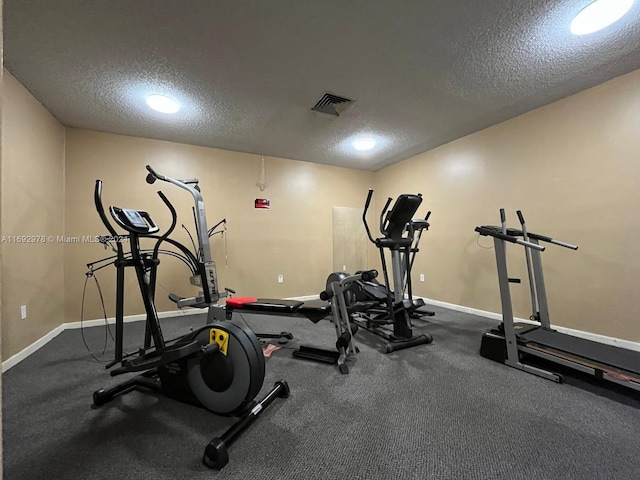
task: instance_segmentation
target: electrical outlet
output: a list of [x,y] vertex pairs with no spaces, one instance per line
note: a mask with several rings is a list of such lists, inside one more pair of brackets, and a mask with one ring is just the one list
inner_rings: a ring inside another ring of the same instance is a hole
[[278,283],[283,283],[283,275],[278,275]]
[[347,270],[346,267],[346,265],[343,265],[343,269],[341,270],[346,271]]
[[424,274],[420,274],[419,278],[420,280],[420,282],[424,282],[425,280],[425,276]]
[[26,305],[22,305],[20,308],[21,315],[21,319],[26,319],[27,315],[27,309]]

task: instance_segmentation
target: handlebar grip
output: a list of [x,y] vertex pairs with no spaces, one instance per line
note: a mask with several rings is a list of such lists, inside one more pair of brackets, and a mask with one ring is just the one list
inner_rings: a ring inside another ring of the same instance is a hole
[[104,207],[102,201],[102,181],[97,178],[94,191],[94,202],[98,213],[103,223],[111,235],[116,236],[118,235],[116,231],[112,225],[109,221],[104,211]]
[[166,196],[162,191],[157,191],[158,196],[159,196],[164,203],[171,209],[173,210],[173,206]]
[[502,223],[506,222],[506,215],[505,210],[506,209],[502,208],[500,210],[500,215],[501,221]]
[[102,197],[102,180],[98,179],[96,179],[96,181],[94,191],[94,200],[97,207],[99,205],[102,206],[101,195]]
[[536,243],[534,243],[519,239],[514,239],[516,240],[512,243],[516,243],[525,247],[540,251],[545,251],[545,247]]
[[393,199],[390,197],[388,197],[386,202],[381,212],[380,217],[380,223],[379,228],[381,233],[385,236],[387,235],[387,232],[385,223],[387,219],[385,217],[385,213],[387,213],[389,206],[391,203]]
[[370,204],[374,191],[373,189],[369,189],[362,215],[362,219],[365,230],[369,239],[373,243],[375,243],[375,240],[372,235],[366,217]]
[[523,225],[525,224],[525,221],[522,213],[521,210],[517,210],[517,214],[520,224]]
[[[149,173],[147,177],[147,182],[149,183],[153,183],[157,179],[161,180],[166,181],[165,177],[156,173],[150,165],[146,165],[146,168]],[[153,180],[154,181],[150,181],[150,176],[152,176]]]
[[171,214],[172,220],[171,224],[169,228],[162,236],[162,238],[167,238],[174,230],[177,223],[177,212],[172,204],[162,191],[158,191],[157,193],[161,199],[169,209]]
[[[191,192],[195,197],[196,195],[193,191],[201,192],[198,186],[199,180],[196,178],[181,180],[158,174],[150,165],[146,165],[146,168],[149,173],[146,178],[147,183],[152,184],[157,180],[159,180],[174,184]],[[191,187],[188,185],[195,185],[195,187]]]
[[370,204],[374,191],[373,189],[369,189],[365,204],[364,210],[367,211],[370,205]]
[[363,281],[370,281],[374,279],[378,276],[378,271],[374,269],[371,270],[362,272],[361,277]]
[[330,290],[324,290],[326,291],[322,291],[319,295],[321,300],[326,301],[330,300],[333,296],[333,292]]
[[550,243],[567,248],[574,250],[577,250],[579,247],[575,245],[560,241],[553,239],[552,240],[551,238]]
[[432,212],[430,211],[428,211],[426,215],[424,220],[427,221],[428,221],[429,218]]

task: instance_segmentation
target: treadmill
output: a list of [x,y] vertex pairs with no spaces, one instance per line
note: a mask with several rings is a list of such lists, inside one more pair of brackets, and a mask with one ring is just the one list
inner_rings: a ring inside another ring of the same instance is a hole
[[[474,229],[481,235],[493,237],[494,242],[503,317],[502,325],[484,333],[480,353],[484,357],[559,383],[563,380],[560,374],[526,363],[528,355],[546,360],[635,390],[640,392],[640,352],[585,339],[553,330],[551,326],[542,267],[541,252],[545,250],[542,242],[575,250],[579,247],[546,236],[528,232],[521,211],[517,211],[521,229],[507,228],[505,210],[500,209],[501,226],[479,226]],[[507,242],[524,246],[531,297],[532,311],[531,320],[537,323],[515,323],[510,292],[510,283],[520,283],[519,279],[508,278],[506,248]]]

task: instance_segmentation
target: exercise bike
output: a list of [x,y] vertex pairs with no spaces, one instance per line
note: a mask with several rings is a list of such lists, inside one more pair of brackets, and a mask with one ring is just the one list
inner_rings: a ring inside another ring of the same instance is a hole
[[[112,245],[116,253],[113,263],[117,270],[115,354],[114,360],[107,365],[112,377],[134,372],[139,374],[110,388],[97,390],[93,395],[94,405],[101,406],[118,396],[134,390],[160,392],[168,397],[193,405],[199,406],[219,415],[237,415],[241,418],[221,436],[213,439],[206,447],[202,462],[209,468],[220,469],[228,463],[228,447],[277,397],[286,398],[290,394],[286,381],[278,381],[267,395],[257,403],[254,399],[264,385],[265,361],[260,342],[249,328],[233,322],[212,322],[187,334],[172,340],[165,340],[159,321],[154,299],[157,272],[162,244],[167,243],[179,251],[174,253],[192,268],[192,283],[202,287],[202,293],[187,302],[193,304],[213,306],[219,297],[214,263],[211,257],[203,201],[195,180],[182,181],[159,175],[147,166],[151,178],[169,182],[190,192],[195,202],[198,247],[196,255],[183,245],[169,237],[178,222],[176,210],[166,196],[159,190],[158,195],[170,211],[172,219],[170,227],[159,236],[159,227],[146,211],[110,206],[109,211],[112,219],[126,234],[119,234],[105,213],[102,201],[102,180],[96,180],[94,198],[96,209],[110,236],[100,237],[103,243]],[[124,290],[125,271],[129,266],[135,270],[146,314],[144,346],[134,353],[125,353],[123,345],[124,319]],[[141,238],[155,241],[152,250],[142,250],[140,243]],[[90,271],[95,267],[95,262],[88,264]],[[129,243],[129,251],[125,252],[124,243]]]

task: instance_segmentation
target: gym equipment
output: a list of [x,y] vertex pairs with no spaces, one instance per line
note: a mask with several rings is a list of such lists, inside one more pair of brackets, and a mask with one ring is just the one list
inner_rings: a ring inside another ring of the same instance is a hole
[[[192,269],[191,284],[203,288],[202,292],[195,297],[185,298],[174,293],[169,294],[169,299],[175,303],[177,307],[181,309],[186,307],[201,308],[208,308],[208,313],[207,325],[220,320],[218,312],[225,308],[215,303],[220,299],[236,292],[226,287],[222,293],[218,289],[215,264],[212,258],[209,242],[209,238],[215,234],[215,228],[227,221],[224,219],[208,230],[202,195],[198,189],[198,179],[178,180],[166,176],[160,175],[147,165],[148,174],[146,179],[147,183],[152,184],[158,180],[168,182],[186,190],[194,197],[193,215],[195,220],[196,236],[198,243],[195,254],[195,263],[196,267]],[[274,338],[280,339],[284,342],[293,338],[292,334],[288,332],[272,333],[257,333],[253,332],[260,339]],[[195,188],[189,185],[195,183]]]
[[293,352],[293,356],[325,363],[337,363],[340,373],[345,374],[350,373],[346,362],[349,357],[359,352],[353,338],[358,330],[358,326],[351,322],[353,310],[348,308],[347,295],[355,282],[373,280],[379,274],[375,269],[349,276],[345,275],[334,281],[320,294],[320,300],[330,301],[330,310],[332,314],[332,319],[336,332],[337,339],[335,344],[336,352],[303,345]]
[[[224,313],[227,319],[232,319],[234,312],[243,313],[305,318],[316,323],[332,314],[331,304],[323,300],[312,300],[305,302],[294,300],[247,297],[235,297],[227,300],[224,309]],[[301,346],[292,353],[294,357],[318,361],[323,363],[336,364],[341,357],[343,348],[347,347],[342,342],[349,343],[349,339],[340,336],[342,332],[336,327],[337,336],[336,347],[337,351],[329,351],[307,346]],[[347,373],[342,371],[344,367],[340,367],[340,372]]]
[[[640,352],[604,344],[559,332],[551,328],[550,318],[542,267],[541,253],[545,248],[540,242],[577,250],[576,246],[539,234],[528,232],[522,212],[516,211],[522,229],[507,228],[505,210],[500,209],[501,226],[479,226],[474,229],[481,235],[493,237],[494,241],[503,318],[501,326],[483,333],[480,353],[484,357],[559,383],[564,380],[560,374],[526,363],[530,357],[536,357],[636,390],[640,390]],[[508,278],[506,248],[507,242],[524,246],[532,305],[531,320],[536,320],[539,324],[514,323],[513,311],[510,293],[510,283],[520,283],[519,279]]]
[[[413,335],[411,316],[425,303],[422,299],[414,300],[412,296],[411,273],[412,261],[419,249],[414,243],[416,239],[414,225],[420,230],[419,240],[422,231],[428,228],[428,214],[423,221],[411,221],[422,201],[421,194],[403,194],[398,197],[390,210],[389,206],[393,199],[388,197],[380,215],[380,229],[382,237],[373,239],[366,217],[374,192],[370,189],[365,203],[362,219],[369,239],[379,250],[384,280],[384,285],[370,281],[355,282],[351,291],[355,294],[348,298],[348,307],[358,312],[351,316],[353,323],[385,339],[384,352],[387,353],[433,342],[430,334]],[[391,287],[384,249],[390,250],[393,288]],[[334,272],[327,278],[327,286],[344,277],[345,272]],[[382,311],[377,307],[384,298],[384,307]],[[393,331],[384,327],[392,325]],[[434,314],[425,311],[424,315]]]
[[[203,197],[200,192],[197,179],[179,180],[166,176],[160,175],[147,164],[146,168],[148,172],[146,179],[147,183],[152,184],[158,180],[173,184],[187,191],[192,195],[194,202],[193,212],[195,224],[197,245],[195,255],[186,254],[187,248],[181,245],[177,247],[184,252],[186,256],[195,259],[195,273],[190,279],[191,285],[202,287],[202,292],[197,296],[189,298],[184,298],[173,295],[169,298],[175,301],[180,308],[187,307],[207,308],[216,303],[219,298],[226,296],[226,292],[219,292],[215,264],[212,258],[209,239],[215,227],[208,230]],[[166,204],[165,196],[158,192],[158,193]],[[164,235],[165,242],[171,231]],[[173,215],[174,208],[170,207]],[[171,243],[176,246],[177,241]]]
[[283,398],[287,398],[290,393],[288,385],[285,381],[278,381],[270,392],[250,410],[245,413],[241,418],[220,437],[214,438],[207,446],[204,453],[203,462],[207,467],[218,470],[225,466],[228,462],[228,448],[231,444],[260,414],[265,409],[278,397]]
[[349,357],[357,353],[358,349],[353,340],[358,327],[350,322],[354,309],[348,306],[347,296],[354,282],[372,280],[379,274],[374,269],[349,276],[344,276],[327,285],[326,289],[320,293],[320,300],[313,300],[306,302],[293,300],[245,298],[231,298],[227,300],[225,308],[226,319],[231,319],[234,312],[272,315],[301,317],[306,318],[316,323],[330,315],[336,331],[335,351],[302,345],[293,352],[293,357],[331,364],[337,364],[340,372],[346,375],[349,371],[346,361]]
[[[373,322],[389,319],[388,300],[389,290],[388,286],[375,280],[369,281],[359,281],[353,284],[351,291],[356,297],[349,297],[356,302],[376,302],[366,309],[366,315]],[[419,246],[423,231],[430,229],[430,225],[428,221],[432,211],[428,211],[424,219],[410,219],[405,232],[411,232],[412,239],[414,239],[410,248],[409,269],[404,268],[406,261],[404,248],[400,252],[400,259],[401,275],[403,279],[403,298],[407,293],[410,280],[410,275],[416,255],[419,251]],[[433,316],[435,313],[424,308],[424,300],[411,298],[407,310],[411,319],[420,319],[425,316]],[[335,278],[330,277],[329,283]]]
[[[403,233],[407,238],[411,238],[412,242],[409,249],[402,248],[399,252],[399,277],[403,279],[402,298],[406,295],[410,302],[406,304],[410,318],[419,319],[425,316],[433,316],[434,312],[425,309],[423,299],[413,299],[410,290],[411,273],[416,255],[419,251],[419,245],[423,232],[429,229],[430,225],[428,221],[432,211],[428,211],[424,219],[410,219],[407,224]],[[350,301],[361,302],[373,302],[367,310],[367,317],[374,323],[390,319],[388,304],[389,294],[393,299],[397,295],[389,288],[388,283],[383,284],[374,279],[370,281],[357,281],[351,289]],[[368,233],[369,239],[376,244],[370,233],[366,217],[370,199],[369,197],[363,213],[363,223]],[[383,217],[386,207],[381,214],[381,225],[383,225]],[[336,279],[330,276],[327,284]]]
[[[397,304],[402,301],[404,309],[412,318],[420,318],[424,316],[433,316],[434,312],[423,309],[425,302],[421,299],[413,299],[412,294],[411,273],[416,254],[419,252],[419,245],[423,232],[430,227],[428,220],[432,211],[428,211],[424,219],[416,219],[412,218],[423,200],[421,194],[414,195],[404,194],[399,196],[391,209],[387,210],[393,198],[388,198],[380,214],[380,231],[384,237],[373,239],[366,217],[374,191],[369,190],[362,217],[369,240],[379,249],[385,275],[385,284],[376,286],[386,295],[385,304],[388,318],[393,318],[390,302]],[[390,248],[392,261],[393,291],[390,286],[385,263],[384,248]],[[363,282],[359,285],[367,285],[373,282]],[[403,286],[400,291],[399,285]]]
[[[98,214],[111,236],[103,238],[105,244],[115,245],[116,256],[113,262],[117,271],[116,310],[115,323],[116,327],[114,360],[106,366],[112,376],[135,372],[142,372],[108,389],[101,389],[93,393],[94,405],[100,406],[123,394],[136,389],[147,393],[150,389],[182,402],[202,407],[221,415],[245,414],[232,429],[242,430],[248,421],[245,413],[248,409],[252,418],[259,414],[277,397],[288,397],[289,390],[285,381],[278,382],[267,396],[258,404],[253,400],[262,388],[265,372],[265,361],[260,342],[249,328],[232,322],[214,322],[173,340],[164,340],[154,300],[157,272],[162,244],[166,242],[179,250],[172,255],[181,259],[192,268],[192,283],[204,289],[198,297],[182,300],[185,305],[213,305],[219,297],[214,263],[211,257],[203,199],[199,191],[189,184],[197,184],[197,179],[182,181],[159,175],[147,166],[151,180],[159,179],[172,183],[190,192],[195,199],[196,237],[199,245],[195,255],[183,245],[169,238],[176,225],[177,217],[175,208],[160,190],[158,194],[171,213],[172,219],[170,227],[161,235],[157,235],[159,228],[147,211],[110,206],[109,211],[115,224],[126,231],[127,235],[120,235],[105,214],[102,199],[102,180],[95,180],[94,201]],[[144,346],[135,353],[125,353],[123,345],[124,319],[124,290],[125,270],[129,266],[135,270],[146,314]],[[216,460],[211,458],[211,453],[205,453],[202,463],[213,468],[222,468],[229,458],[224,448],[219,446]],[[155,240],[152,250],[141,250],[140,239]],[[224,447],[238,434],[229,435]],[[124,252],[123,243],[129,243],[129,252]],[[94,267],[95,263],[87,264],[91,272]]]

